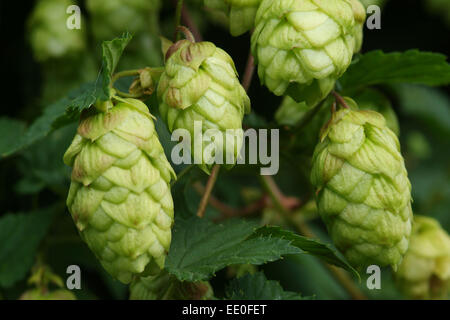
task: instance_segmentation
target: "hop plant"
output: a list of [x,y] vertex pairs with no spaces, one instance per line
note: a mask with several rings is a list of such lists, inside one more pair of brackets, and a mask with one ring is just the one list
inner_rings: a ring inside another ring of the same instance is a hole
[[165,272],[162,272],[156,276],[152,276],[136,278],[130,285],[130,300],[208,300],[214,298],[213,290],[209,282],[203,281],[195,282],[180,282],[172,276]]
[[71,29],[67,28],[66,23],[68,16],[66,11],[69,6],[76,4],[76,2],[68,0],[42,0],[36,2],[36,5],[28,21],[28,28],[30,31],[30,41],[34,56],[39,61],[45,61],[49,59],[60,58],[70,56],[75,56],[85,49],[86,44],[84,28],[78,29]]
[[381,114],[370,110],[357,110],[356,103],[349,99],[345,100],[352,108],[342,109],[334,113],[331,120],[322,130],[320,141],[314,152],[311,179],[312,183],[317,189],[318,210],[335,244],[345,255],[352,265],[361,267],[373,264],[384,266],[391,265],[395,270],[407,250],[411,229],[412,218],[411,203],[411,189],[397,137],[386,125],[386,121]]
[[443,230],[438,221],[434,219],[427,217],[416,215],[415,214],[409,248],[396,274],[396,281],[401,291],[410,298],[419,299],[431,299],[445,298],[448,296],[450,281],[450,236]]
[[[165,59],[165,70],[160,79],[157,90],[160,113],[171,132],[177,129],[186,129],[190,133],[191,141],[191,154],[196,162],[205,172],[209,173],[214,163],[226,163],[226,167],[232,166],[228,160],[231,156],[235,162],[241,149],[243,137],[242,122],[244,114],[250,110],[250,101],[244,89],[239,83],[236,70],[232,59],[227,53],[210,42],[195,42],[190,34],[187,35],[192,40],[181,40],[172,45],[167,51]],[[195,141],[200,139],[195,130],[195,122],[199,123],[203,139],[201,143],[201,148],[195,146]],[[210,138],[206,133],[211,129],[216,136],[215,140]],[[221,156],[215,153],[219,152]]]
[[133,99],[120,99],[119,103],[111,108],[111,102],[96,105],[102,112],[92,108],[83,115],[74,140],[64,155],[64,163],[73,167],[67,205],[81,236],[98,258],[105,269],[114,277],[125,283],[131,282],[133,275],[152,274],[163,268],[165,258],[171,242],[171,228],[173,221],[173,204],[169,183],[175,174],[166,158],[155,129],[152,116],[143,102]]
[[215,10],[219,10],[223,12],[227,15],[229,21],[229,25],[230,33],[234,36],[238,36],[252,29],[254,25],[255,18],[257,10],[261,0],[204,0],[205,6]]
[[288,0],[263,0],[257,12],[255,23],[255,30],[251,38],[252,52],[258,65],[258,74],[261,82],[277,96],[288,94],[297,101],[305,101],[311,107],[326,97],[335,85],[335,81],[345,72],[351,62],[354,51],[359,50],[362,40],[362,23],[365,18],[365,12],[360,2],[356,0],[304,0],[300,1]]

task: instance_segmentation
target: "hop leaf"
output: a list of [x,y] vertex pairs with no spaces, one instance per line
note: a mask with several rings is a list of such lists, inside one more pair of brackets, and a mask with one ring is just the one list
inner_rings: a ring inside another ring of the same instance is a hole
[[417,299],[442,298],[447,297],[450,283],[450,236],[443,230],[438,221],[428,217],[415,215],[411,239],[409,248],[396,274],[396,282],[400,290],[409,297]]
[[[171,132],[177,129],[186,129],[190,133],[191,141],[191,153],[195,159],[199,159],[200,167],[208,174],[218,157],[216,151],[222,154],[221,162],[229,164],[226,160],[231,157],[236,160],[242,144],[242,120],[245,113],[250,111],[250,101],[245,91],[238,81],[237,74],[233,61],[227,53],[210,42],[203,42],[195,43],[188,40],[181,40],[170,47],[166,54],[165,70],[160,79],[157,90],[158,98],[160,102],[159,109],[161,115]],[[195,141],[198,137],[195,129],[195,121],[201,122],[201,132],[203,137],[202,148],[195,148]],[[203,134],[211,128],[216,136],[214,140]],[[227,129],[233,129],[234,133],[228,136]]]
[[94,108],[87,110],[82,118],[76,136],[64,156],[64,162],[73,168],[67,205],[81,235],[109,273],[124,283],[131,282],[133,274],[153,273],[164,267],[164,260],[170,245],[173,220],[173,204],[169,184],[171,179],[175,174],[165,156],[148,109],[141,101],[133,99],[125,99],[105,113],[96,112]]
[[[317,200],[319,212],[335,244],[345,255],[352,265],[361,267],[373,264],[381,266],[391,265],[395,269],[400,262],[407,249],[412,224],[411,199],[411,188],[397,136],[387,127],[384,117],[376,111],[343,109],[335,113],[330,121],[323,129],[320,142],[315,149],[311,177],[312,184],[317,187]],[[352,100],[346,99],[349,105],[357,106]]]
[[317,1],[309,0],[299,1],[277,0],[263,0],[257,12],[254,31],[251,41],[253,54],[258,64],[258,72],[261,82],[267,86],[270,91],[279,96],[287,94],[297,101],[305,101],[311,107],[326,97],[335,85],[335,81],[344,73],[350,64],[354,51],[358,51],[362,41],[362,24],[365,18],[365,12],[358,0],[329,0]]

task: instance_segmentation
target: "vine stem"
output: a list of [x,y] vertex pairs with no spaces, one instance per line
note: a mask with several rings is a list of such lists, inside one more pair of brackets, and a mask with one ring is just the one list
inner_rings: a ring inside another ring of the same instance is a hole
[[254,58],[250,49],[249,53],[243,78],[242,83],[242,85],[246,92],[248,92],[248,90],[251,84],[254,72],[255,67],[254,62]]
[[201,218],[203,217],[212,191],[214,186],[217,179],[220,168],[220,165],[216,164],[211,171],[211,173],[206,186],[205,191],[205,192],[202,198],[197,212],[197,216]]
[[140,72],[140,69],[135,69],[131,70],[127,70],[118,72],[113,75],[110,86],[112,87],[116,80],[117,81],[119,78],[133,76],[138,76]]
[[174,41],[177,41],[179,38],[178,27],[179,27],[181,23],[181,19],[184,1],[182,0],[178,0],[176,5],[175,22],[175,26]]
[[188,28],[192,33],[196,41],[199,42],[203,41],[203,38],[197,26],[193,20],[189,12],[186,7],[187,6],[183,6],[182,9],[181,14],[181,18],[183,22]]
[[342,106],[347,109],[351,109],[350,108],[347,104],[344,99],[340,94],[335,91],[332,92],[332,93],[334,96],[337,102]]

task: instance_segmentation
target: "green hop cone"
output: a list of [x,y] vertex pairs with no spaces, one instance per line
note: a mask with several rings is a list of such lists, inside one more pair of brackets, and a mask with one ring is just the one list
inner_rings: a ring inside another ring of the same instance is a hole
[[[60,58],[70,56],[75,56],[85,49],[86,43],[83,23],[80,29],[69,29],[66,24],[69,16],[66,12],[67,8],[72,5],[77,5],[76,1],[64,0],[41,0],[36,2],[36,5],[28,21],[28,26],[31,46],[35,57],[38,61],[43,61],[54,58]],[[81,24],[84,18],[81,18]]]
[[330,121],[322,130],[320,141],[314,152],[311,179],[313,185],[317,188],[316,197],[319,212],[335,244],[344,254],[353,266],[362,267],[375,264],[381,267],[389,265],[396,269],[407,249],[412,224],[411,197],[411,188],[397,136],[386,125],[386,121],[381,114],[370,110],[358,110],[355,102],[346,98],[347,103],[353,109],[343,109],[334,113]]
[[250,101],[244,89],[239,82],[233,60],[227,53],[210,42],[195,42],[188,40],[180,40],[169,48],[166,54],[165,70],[160,79],[157,90],[160,113],[171,132],[177,129],[186,129],[190,135],[190,150],[195,163],[199,165],[208,174],[215,163],[225,163],[225,167],[231,167],[235,164],[230,159],[236,160],[241,148],[243,140],[242,122],[244,114],[249,112],[250,106]]
[[144,103],[134,99],[122,99],[113,107],[110,102],[106,103],[110,108],[104,108],[105,112],[99,112],[94,108],[89,109],[82,117],[76,136],[64,156],[64,163],[73,167],[67,205],[81,236],[98,258],[105,269],[114,277],[125,283],[131,282],[133,275],[150,274],[157,272],[164,267],[164,261],[171,242],[171,229],[173,222],[173,203],[169,183],[175,174],[166,158],[155,129],[152,117]]
[[223,12],[227,15],[229,21],[229,25],[230,33],[234,36],[238,36],[252,29],[254,25],[255,18],[258,7],[262,0],[204,0],[205,6],[212,9],[219,10]]
[[336,81],[347,69],[351,62],[353,54],[360,46],[362,39],[362,22],[365,18],[364,10],[358,1],[348,0],[263,0],[257,12],[255,23],[255,29],[251,41],[253,55],[258,65],[258,73],[261,83],[267,86],[270,91],[279,96],[287,94],[299,102],[304,100],[311,108],[326,97],[334,87]]
[[435,219],[423,216],[415,215],[410,242],[409,248],[395,276],[396,282],[400,289],[407,297],[417,299],[433,299],[446,298],[449,292],[450,278],[450,237]]
[[135,279],[130,285],[130,300],[209,300],[214,298],[213,290],[209,282],[204,281],[194,282],[183,282],[179,281],[165,272],[162,272],[156,276],[140,277]]

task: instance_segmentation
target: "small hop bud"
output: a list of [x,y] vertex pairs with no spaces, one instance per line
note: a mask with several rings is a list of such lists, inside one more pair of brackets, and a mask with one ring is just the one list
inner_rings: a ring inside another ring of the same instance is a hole
[[410,243],[408,250],[395,275],[396,281],[399,288],[407,297],[415,299],[438,299],[447,297],[450,289],[450,237],[435,219],[423,216],[415,215]]

